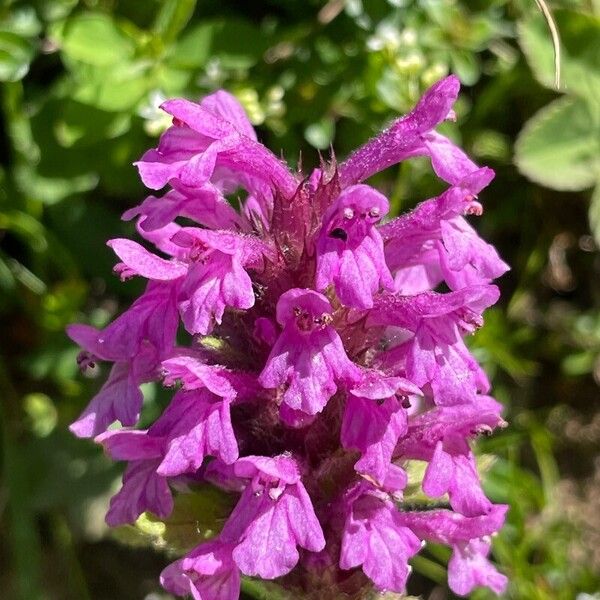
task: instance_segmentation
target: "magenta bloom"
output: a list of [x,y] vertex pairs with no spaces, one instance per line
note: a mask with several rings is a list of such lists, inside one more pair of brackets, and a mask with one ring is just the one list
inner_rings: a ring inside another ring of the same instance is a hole
[[231,556],[232,549],[230,545],[217,541],[207,543],[200,546],[181,559],[168,566],[162,573],[160,579],[164,588],[175,595],[184,596],[191,594],[195,600],[238,600],[240,590],[240,573]]
[[338,383],[358,381],[360,377],[360,370],[347,356],[339,335],[331,324],[332,318],[332,307],[325,297],[311,290],[303,289],[290,289],[279,298],[276,312],[277,320],[283,329],[272,349],[262,372],[259,377],[259,383],[266,388],[274,388],[287,384],[282,400],[290,408],[312,415],[322,411],[331,396],[336,392]]
[[325,213],[317,243],[317,268],[315,282],[317,289],[324,290],[330,283],[334,284],[337,296],[344,305],[357,308],[371,308],[373,304],[373,295],[382,288],[393,289],[393,280],[385,260],[381,235],[375,226],[389,211],[389,203],[383,195],[366,185],[356,185],[345,189]]
[[[108,242],[120,260],[114,269],[121,278],[140,277],[148,281],[145,293],[128,310],[101,332],[86,325],[71,325],[68,335],[83,348],[78,361],[83,369],[104,361],[112,365],[107,381],[71,428],[78,437],[94,437],[114,460],[127,462],[121,490],[113,497],[107,517],[110,526],[133,522],[145,511],[168,517],[179,494],[193,493],[197,483],[214,485],[233,497],[235,508],[209,541],[198,537],[197,547],[162,571],[161,583],[170,593],[202,600],[237,600],[243,576],[274,580],[300,598],[307,589],[327,600],[339,597],[337,584],[403,593],[411,570],[409,562],[428,541],[450,546],[449,586],[463,596],[479,585],[500,593],[507,582],[489,560],[490,536],[502,527],[507,507],[494,504],[484,495],[470,443],[473,437],[505,425],[499,404],[488,395],[490,382],[463,340],[483,325],[483,314],[500,296],[492,281],[508,269],[493,247],[481,239],[466,219],[483,213],[477,196],[493,179],[493,171],[478,166],[434,127],[453,116],[452,106],[458,94],[458,80],[451,76],[432,86],[413,111],[340,163],[323,163],[311,173],[295,173],[259,142],[242,108],[232,95],[220,90],[197,103],[177,98],[162,105],[174,120],[156,148],[148,151],[137,164],[143,183],[156,192],[123,216],[134,220],[144,245],[124,238]],[[389,200],[364,181],[376,172],[413,156],[428,156],[435,172],[449,186],[441,195],[388,222]],[[144,405],[140,384],[154,381],[174,390],[169,405],[147,429],[137,427]],[[405,493],[408,465],[416,460],[426,464],[421,489],[433,502],[417,511]],[[232,195],[239,200],[239,211],[228,201]]]
[[360,566],[379,590],[404,590],[410,570],[407,560],[421,550],[421,542],[412,530],[401,522],[400,513],[388,496],[367,483],[360,483],[355,489],[350,491],[339,509],[346,512],[346,519],[343,532],[339,567],[345,570]]
[[325,542],[320,523],[315,514],[311,500],[302,482],[296,460],[283,455],[272,458],[249,456],[239,459],[233,467],[233,472],[237,477],[249,480],[239,501],[221,532],[220,539],[236,544],[231,555],[243,573],[267,579],[272,579],[286,574],[291,571],[299,559],[298,546],[316,553],[324,548]]

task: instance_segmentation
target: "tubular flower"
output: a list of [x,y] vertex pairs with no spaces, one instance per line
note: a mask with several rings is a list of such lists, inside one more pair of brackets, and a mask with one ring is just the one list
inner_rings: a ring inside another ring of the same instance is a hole
[[[162,572],[161,583],[173,594],[205,600],[235,600],[244,576],[274,579],[300,596],[309,591],[322,600],[371,588],[403,593],[411,570],[408,562],[428,540],[450,546],[449,586],[460,595],[481,584],[501,593],[507,582],[488,559],[491,537],[502,525],[507,507],[491,503],[482,490],[470,442],[476,435],[504,426],[500,405],[488,396],[489,382],[463,339],[483,325],[482,314],[500,295],[491,281],[508,270],[492,246],[481,240],[466,218],[483,212],[475,196],[493,179],[493,171],[479,167],[434,127],[453,116],[452,106],[460,89],[455,76],[436,83],[412,111],[341,163],[324,163],[307,176],[293,172],[260,143],[237,100],[222,90],[200,101],[170,100],[162,106],[174,123],[137,164],[143,182],[154,191],[167,187],[162,197],[154,194],[123,216],[135,220],[144,245],[124,238],[108,242],[120,260],[114,268],[121,278],[140,277],[148,281],[145,293],[126,312],[103,330],[72,324],[68,334],[83,348],[78,361],[84,369],[101,360],[113,364],[108,380],[71,428],[78,437],[94,437],[113,459],[127,462],[122,488],[112,500],[107,520],[111,526],[134,521],[145,510],[166,518],[178,494],[192,492],[198,483],[215,485],[238,501],[220,530]],[[389,200],[363,181],[375,173],[411,156],[428,156],[436,173],[449,187],[439,196],[421,203],[411,212],[386,222]],[[148,429],[136,428],[143,406],[141,384],[152,381],[176,388],[167,409]],[[407,464],[424,463],[422,491],[433,500],[417,509],[407,493]],[[240,193],[240,210],[232,208],[227,196]],[[450,289],[446,294],[435,290],[443,282]]]

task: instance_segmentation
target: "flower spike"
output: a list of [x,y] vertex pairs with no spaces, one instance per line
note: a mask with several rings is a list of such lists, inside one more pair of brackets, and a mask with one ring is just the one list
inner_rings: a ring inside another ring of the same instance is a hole
[[[259,142],[240,104],[229,92],[219,91],[197,103],[180,98],[165,102],[162,109],[173,117],[173,124],[137,164],[141,179],[152,190],[167,188],[162,196],[153,194],[123,216],[135,220],[141,242],[115,238],[108,243],[119,259],[114,271],[123,279],[140,276],[148,281],[146,289],[128,310],[101,331],[86,325],[71,325],[67,333],[83,349],[77,360],[82,370],[111,365],[108,379],[71,428],[78,437],[94,437],[112,459],[127,463],[120,491],[112,498],[106,521],[113,526],[134,522],[145,510],[167,518],[181,493],[199,493],[214,485],[231,500],[232,509],[207,540],[199,534],[195,548],[163,570],[161,583],[171,594],[202,600],[237,600],[243,576],[277,581],[295,597],[312,588],[324,598],[340,597],[350,579],[361,587],[404,593],[410,574],[409,560],[429,541],[447,545],[453,553],[448,566],[449,586],[463,596],[479,585],[501,594],[507,580],[490,562],[490,537],[502,527],[507,507],[493,504],[483,492],[471,443],[473,437],[505,426],[500,405],[488,395],[490,383],[464,340],[483,326],[485,310],[499,299],[499,290],[491,283],[508,269],[492,246],[481,240],[468,221],[484,212],[479,195],[495,174],[477,165],[434,127],[454,115],[452,108],[459,92],[458,78],[449,76],[426,92],[415,109],[340,163],[323,161],[308,176],[293,172]],[[409,212],[388,221],[389,199],[363,181],[380,170],[414,156],[426,156],[448,189]],[[142,383],[158,382],[173,393],[164,411],[146,430],[137,427],[143,408]],[[408,477],[413,461],[423,463],[422,492],[436,502],[416,510]],[[227,201],[242,189],[239,211]]]

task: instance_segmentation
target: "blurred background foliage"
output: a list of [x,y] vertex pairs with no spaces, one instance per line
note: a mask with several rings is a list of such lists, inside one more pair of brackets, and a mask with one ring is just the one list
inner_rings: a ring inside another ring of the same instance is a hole
[[[509,429],[479,443],[482,452],[497,458],[485,460],[487,491],[494,500],[512,505],[507,525],[495,540],[494,558],[512,581],[506,597],[517,600],[588,600],[600,597],[600,403],[600,254],[600,1],[560,0],[550,3],[562,37],[563,71],[561,90],[555,90],[551,38],[533,0],[278,0],[201,2],[193,0],[3,0],[0,4],[1,155],[0,182],[0,402],[2,449],[0,488],[0,593],[3,600],[157,600],[168,597],[158,589],[158,572],[169,559],[160,548],[186,545],[186,538],[218,516],[218,500],[185,501],[167,526],[144,516],[134,537],[129,530],[111,534],[102,523],[108,499],[118,484],[119,472],[91,443],[73,439],[66,429],[100,383],[77,375],[76,349],[63,335],[66,324],[80,319],[101,326],[126,306],[138,289],[136,282],[121,284],[110,274],[114,260],[104,241],[133,230],[119,215],[145,196],[132,164],[170,123],[157,107],[163,98],[179,95],[196,98],[221,86],[233,92],[245,106],[264,143],[309,170],[332,145],[339,158],[412,106],[424,88],[451,71],[465,84],[457,109],[458,121],[444,126],[480,162],[494,167],[498,177],[482,197],[486,211],[477,225],[513,268],[502,280],[503,300],[488,314],[486,326],[470,341],[494,382],[495,395],[505,403]],[[426,162],[416,160],[379,174],[375,183],[389,195],[396,214],[440,190]],[[433,600],[453,598],[445,584],[445,550],[430,546],[416,562],[409,592]],[[157,390],[147,386],[147,414],[158,411]],[[276,598],[248,583],[247,596]],[[471,596],[478,600],[491,597],[480,590]]]

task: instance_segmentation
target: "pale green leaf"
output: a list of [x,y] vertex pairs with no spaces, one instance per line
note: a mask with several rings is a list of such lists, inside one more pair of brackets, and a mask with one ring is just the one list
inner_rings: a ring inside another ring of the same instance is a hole
[[481,66],[477,55],[468,50],[456,49],[451,52],[450,54],[452,70],[459,78],[463,84],[469,86],[473,85],[479,80],[481,73]]
[[305,130],[305,139],[314,147],[320,150],[325,150],[331,145],[335,131],[335,122],[330,118],[326,117],[317,122],[308,125]]
[[0,31],[0,81],[9,81],[13,82],[22,79],[27,73],[36,48],[32,42],[13,32],[7,31]]
[[133,56],[135,49],[135,43],[119,26],[110,15],[99,13],[83,13],[67,21],[62,31],[62,52],[69,59],[92,65],[101,66],[113,65],[125,61]]
[[167,519],[162,520],[149,513],[144,513],[139,517],[134,526],[126,526],[118,528],[115,532],[115,536],[122,542],[135,546],[153,546],[164,549],[177,554],[183,554],[204,541],[213,537],[218,534],[233,507],[232,497],[211,486],[203,485],[195,489],[193,494],[184,494],[176,496],[174,510]]
[[148,72],[149,65],[142,62],[124,63],[108,68],[97,68],[91,67],[80,72],[81,81],[73,95],[73,99],[79,102],[93,106],[104,111],[131,111],[145,96],[154,87],[154,83]]
[[528,121],[518,137],[515,148],[515,161],[520,171],[530,179],[544,186],[559,190],[574,191],[586,189],[594,185],[600,174],[600,132],[594,121],[587,105],[584,101],[569,96],[557,100],[542,109]]
[[190,30],[187,34],[183,35],[179,42],[175,45],[170,59],[169,64],[177,68],[182,68],[193,69],[204,66],[208,61],[211,55],[211,48],[216,27],[216,23],[203,23]]
[[[595,99],[600,92],[600,18],[584,13],[566,10],[556,10],[554,15],[560,35],[561,73],[561,91],[571,92],[584,97]],[[553,89],[555,80],[554,51],[548,26],[541,14],[537,14],[519,23],[518,27],[519,41],[534,75],[542,85]]]
[[54,204],[73,194],[85,192],[95,188],[98,183],[98,178],[97,174],[90,172],[84,173],[80,175],[69,177],[48,177],[41,175],[30,165],[23,165],[15,169],[15,180],[21,192],[35,199],[47,204]]
[[588,350],[572,354],[564,358],[561,364],[562,370],[567,374],[571,376],[580,376],[592,372],[597,358],[596,353],[592,351]]

